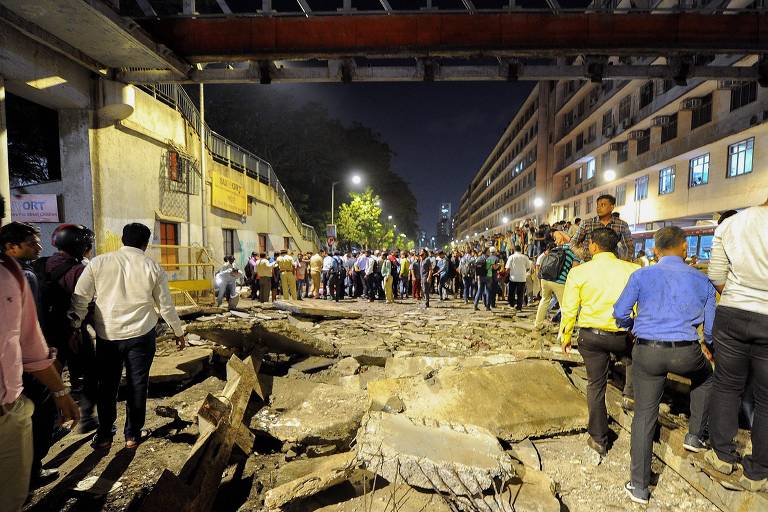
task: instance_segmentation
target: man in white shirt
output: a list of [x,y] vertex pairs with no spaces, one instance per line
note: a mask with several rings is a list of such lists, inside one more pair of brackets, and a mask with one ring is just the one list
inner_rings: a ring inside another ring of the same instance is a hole
[[739,482],[746,490],[755,491],[765,490],[768,479],[768,230],[768,200],[763,205],[747,209],[725,220],[715,231],[708,273],[710,280],[722,296],[717,307],[713,330],[715,372],[710,407],[710,439],[713,450],[706,453],[705,459],[720,472],[729,474],[735,470],[738,457],[734,441],[738,428],[739,405],[751,370],[756,405],[752,430],[752,454],[742,458],[743,474]]
[[323,258],[322,271],[323,299],[333,298],[329,293],[329,284],[331,269],[333,263],[333,259],[332,254],[328,251]]
[[526,280],[531,269],[531,264],[530,260],[522,251],[521,246],[515,246],[507,260],[505,267],[509,273],[508,294],[508,303],[510,307],[515,307],[518,311],[522,310],[524,300]]
[[127,412],[125,427],[126,448],[133,449],[143,440],[142,430],[145,420],[149,372],[156,348],[157,306],[163,318],[173,330],[180,350],[185,345],[183,325],[176,312],[170,293],[166,274],[159,264],[144,254],[150,239],[150,229],[143,224],[133,223],[123,227],[122,240],[124,247],[117,251],[97,256],[87,265],[76,286],[69,315],[73,329],[78,333],[80,325],[86,314],[89,303],[95,299],[94,323],[97,336],[96,353],[99,385],[97,407],[99,427],[91,445],[97,449],[107,449],[111,446],[116,415],[116,402],[123,368],[125,364],[128,389],[126,402]]

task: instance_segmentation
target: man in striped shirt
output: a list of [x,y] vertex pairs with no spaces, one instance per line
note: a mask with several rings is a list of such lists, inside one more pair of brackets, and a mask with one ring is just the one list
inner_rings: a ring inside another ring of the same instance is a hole
[[[538,305],[535,323],[535,329],[542,329],[550,302],[553,294],[557,299],[558,303],[562,304],[563,293],[567,276],[574,264],[582,262],[570,248],[567,244],[569,238],[564,232],[556,231],[554,237],[558,250],[563,250],[565,255],[565,260],[561,272],[554,281],[541,278],[541,300]],[[542,255],[541,260],[546,255]]]
[[575,235],[572,239],[570,246],[577,251],[583,251],[584,260],[592,258],[589,252],[588,246],[592,238],[592,234],[596,229],[603,228],[608,228],[613,230],[620,238],[618,252],[618,256],[626,261],[633,261],[633,245],[631,237],[631,232],[627,223],[618,217],[613,215],[613,211],[616,203],[615,197],[608,194],[603,194],[597,198],[596,205],[596,210],[597,216],[583,221],[580,225]]

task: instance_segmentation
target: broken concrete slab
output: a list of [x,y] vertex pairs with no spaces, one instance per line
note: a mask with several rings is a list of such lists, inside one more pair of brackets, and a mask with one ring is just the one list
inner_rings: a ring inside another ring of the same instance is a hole
[[290,324],[300,329],[305,331],[309,331],[315,328],[315,324],[310,321],[301,320],[289,315],[286,319]]
[[318,458],[293,461],[279,468],[274,487],[265,494],[265,506],[270,509],[280,507],[286,503],[312,495],[345,481],[355,468],[355,452],[347,452]]
[[369,383],[368,390],[371,410],[381,410],[391,397],[396,396],[402,400],[410,417],[426,418],[475,425],[488,429],[499,437],[508,441],[520,441],[526,438],[569,432],[585,428],[587,420],[587,409],[584,399],[567,378],[559,364],[541,360],[526,360],[508,364],[476,368],[444,368],[426,380],[423,376],[380,380]]
[[196,334],[204,338],[229,347],[236,347],[242,349],[244,353],[249,353],[258,347],[265,347],[273,351],[292,354],[313,355],[336,355],[337,351],[334,345],[293,326],[286,320],[249,320],[232,317],[227,318],[218,317],[209,321],[203,322],[193,322],[186,325],[186,332]]
[[506,364],[518,361],[524,358],[508,354],[497,354],[486,356],[452,357],[417,356],[409,357],[389,358],[386,363],[385,368],[385,377],[392,378],[411,377],[419,375],[424,375],[439,369],[452,366],[458,366],[468,368]]
[[220,395],[225,386],[226,382],[214,376],[212,376],[199,383],[192,386],[173,396],[166,399],[156,407],[164,409],[161,416],[168,417],[176,417],[183,421],[193,423],[197,421],[198,413],[200,407],[205,400],[208,394]]
[[357,437],[358,447],[357,458],[368,470],[379,475],[390,482],[402,481],[414,487],[459,495],[476,495],[496,485],[500,487],[513,476],[512,459],[503,449],[494,435],[489,431],[479,427],[423,418],[414,420],[402,414],[390,414],[372,411],[364,420]]
[[361,365],[355,358],[351,357],[347,357],[340,360],[335,366],[335,370],[343,376],[351,376],[356,374],[360,369]]
[[333,366],[338,360],[315,356],[310,356],[292,365],[289,370],[289,374],[294,373],[313,373]]
[[367,390],[367,387],[370,382],[385,378],[384,369],[377,366],[371,366],[366,368],[358,374],[349,376],[343,376],[338,379],[338,384],[343,387],[352,389]]
[[488,493],[484,495],[471,497],[459,496],[455,499],[456,506],[461,510],[472,512],[482,511],[487,512],[560,512],[561,505],[554,492],[555,486],[550,477],[543,472],[520,466],[515,466],[518,474],[500,493]]
[[512,444],[512,456],[524,465],[537,471],[542,469],[541,459],[537,450],[533,442],[529,439],[526,439],[520,442]]
[[350,500],[316,509],[315,512],[394,512],[452,512],[452,508],[447,504],[445,499],[437,494],[421,492],[407,485],[389,485]]
[[392,357],[392,353],[379,343],[373,342],[369,344],[363,344],[343,345],[339,346],[339,354],[344,357],[354,357],[361,365],[372,366],[377,366],[384,367],[388,358]]
[[346,309],[338,306],[327,304],[320,304],[315,301],[277,301],[273,302],[274,307],[280,310],[289,312],[296,315],[313,318],[324,319],[356,319],[361,317],[362,313]]
[[361,391],[348,389],[337,386],[296,379],[259,375],[262,386],[269,397],[269,405],[255,414],[250,423],[252,429],[264,432],[282,441],[304,444],[333,444],[339,447],[348,446],[354,437],[366,408],[365,394]]
[[158,384],[177,383],[190,380],[199,374],[209,364],[214,350],[208,348],[192,347],[188,347],[183,350],[164,356],[153,359],[149,374],[149,380],[150,384]]

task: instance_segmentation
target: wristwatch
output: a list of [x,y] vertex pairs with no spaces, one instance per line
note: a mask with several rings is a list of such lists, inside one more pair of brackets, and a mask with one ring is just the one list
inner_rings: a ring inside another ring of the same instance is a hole
[[59,391],[55,391],[51,392],[51,395],[55,398],[59,398],[70,394],[70,389],[69,387],[65,387]]

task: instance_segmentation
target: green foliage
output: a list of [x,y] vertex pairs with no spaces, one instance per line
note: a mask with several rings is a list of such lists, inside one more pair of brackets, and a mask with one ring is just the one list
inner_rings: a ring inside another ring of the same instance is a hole
[[[336,188],[337,197],[342,197],[349,188],[348,177],[354,171],[359,171],[364,180],[364,185],[372,187],[380,197],[387,212],[397,219],[398,230],[413,236],[417,233],[416,218],[416,200],[406,182],[392,170],[393,151],[378,133],[358,123],[346,125],[330,117],[324,106],[314,103],[305,104],[274,86],[232,85],[222,86],[208,85],[206,89],[206,120],[213,129],[269,161],[287,192],[302,221],[314,225],[322,235],[330,218],[330,193],[332,181],[341,181]],[[196,89],[189,89],[190,94],[196,97]]]
[[350,202],[341,204],[338,209],[337,222],[337,228],[340,239],[367,248],[378,248],[392,239],[392,229],[384,226],[380,221],[382,210],[376,203],[380,203],[380,197],[374,194],[370,187],[361,193],[350,193]]

